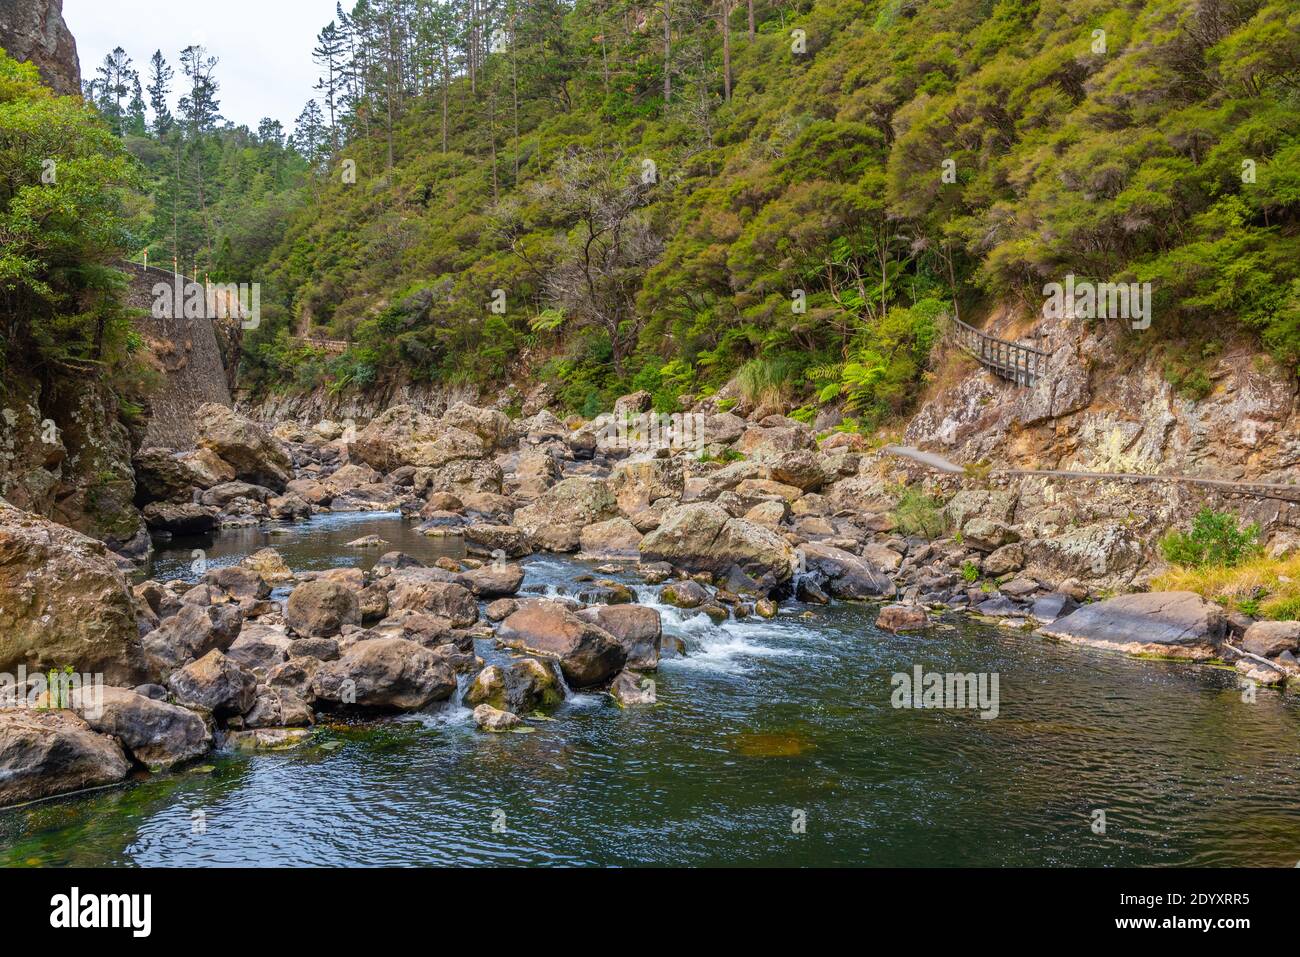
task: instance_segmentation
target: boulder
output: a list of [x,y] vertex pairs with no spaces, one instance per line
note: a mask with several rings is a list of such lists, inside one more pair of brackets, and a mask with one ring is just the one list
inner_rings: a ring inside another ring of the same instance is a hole
[[826,589],[832,596],[844,599],[866,599],[893,594],[893,584],[884,572],[867,560],[842,549],[823,543],[807,543],[800,548],[806,573]]
[[627,652],[618,641],[602,629],[578,617],[560,603],[538,600],[522,603],[520,608],[500,624],[497,637],[505,646],[558,661],[566,679],[573,687],[587,687],[600,684],[612,678],[625,665]]
[[417,484],[439,493],[452,494],[465,500],[466,509],[470,507],[469,499],[473,496],[487,494],[500,494],[503,487],[503,471],[500,465],[489,459],[463,459],[449,462],[436,468],[424,468],[419,470]]
[[310,706],[296,690],[286,687],[259,686],[257,696],[252,706],[242,720],[243,726],[248,729],[279,728],[311,725],[315,718]]
[[501,411],[495,409],[479,408],[462,401],[454,404],[443,414],[442,421],[445,426],[456,428],[475,435],[491,450],[503,447],[509,442],[512,433],[510,419]]
[[621,708],[641,706],[651,706],[657,703],[657,682],[634,671],[625,670],[619,673],[611,684],[608,693]]
[[665,603],[678,608],[689,609],[698,608],[709,602],[712,596],[704,586],[697,582],[689,580],[684,580],[665,585],[660,594],[660,599]]
[[172,673],[167,682],[167,686],[181,704],[206,710],[217,716],[241,715],[252,706],[256,696],[257,682],[254,676],[218,650],[213,650],[201,658]]
[[532,553],[532,543],[526,532],[514,526],[484,524],[480,523],[464,526],[463,533],[467,551],[471,554],[492,556],[499,552],[507,558],[515,558],[524,557]]
[[477,435],[451,424],[445,424],[433,416],[415,410],[408,406],[399,405],[390,407],[358,433],[348,447],[350,460],[367,464],[386,474],[402,466],[409,465],[425,468],[438,468],[459,460],[485,458],[490,452],[489,446]]
[[658,667],[662,637],[662,621],[658,611],[646,606],[634,604],[616,604],[612,605],[597,605],[578,611],[577,616],[597,626],[609,634],[622,645],[626,653],[626,668],[634,670],[653,670]]
[[519,564],[500,564],[492,563],[479,568],[467,570],[456,575],[455,582],[469,589],[477,599],[491,599],[514,595],[519,591],[525,576],[524,570]]
[[239,635],[244,618],[235,605],[226,603],[207,605],[186,602],[176,614],[164,619],[159,626],[142,639],[143,650],[151,668],[156,674],[164,676],[213,650],[226,651]]
[[776,454],[766,460],[772,480],[787,486],[793,486],[804,492],[811,492],[820,489],[827,481],[828,477],[816,453],[810,449],[804,448]]
[[120,782],[127,776],[130,765],[119,744],[111,738],[96,733],[74,712],[23,708],[0,710],[0,807],[23,803],[51,796]]
[[515,469],[515,497],[522,501],[534,501],[561,478],[561,472],[554,456],[546,452],[534,450],[527,450],[520,453]]
[[918,605],[903,605],[897,604],[884,606],[880,612],[876,622],[877,627],[893,633],[925,630],[929,625],[929,619],[925,609]]
[[1191,592],[1158,592],[1125,595],[1087,605],[1041,629],[1044,634],[1064,641],[1110,650],[1196,660],[1206,660],[1216,657],[1226,632],[1226,615],[1221,607]]
[[429,649],[403,638],[381,637],[354,643],[338,660],[322,664],[311,679],[311,688],[318,700],[338,704],[384,709],[417,710],[447,699],[455,692],[457,685],[455,673],[444,660]]
[[580,553],[579,558],[592,561],[611,561],[634,560],[639,558],[639,546],[643,536],[632,523],[625,518],[619,517],[596,523],[583,528],[580,535]]
[[505,732],[517,727],[522,723],[520,718],[515,714],[494,708],[489,705],[484,704],[476,707],[473,713],[473,717],[477,726],[482,730],[493,732]]
[[1300,621],[1260,621],[1252,624],[1245,631],[1241,644],[1242,649],[1249,653],[1273,659],[1284,652],[1296,653],[1300,648]]
[[524,715],[542,708],[553,708],[564,700],[564,689],[551,666],[533,658],[519,658],[505,667],[490,665],[477,674],[466,692],[464,703],[471,707],[482,704]]
[[731,517],[726,510],[713,503],[697,503],[680,506],[667,513],[659,527],[644,538],[640,546],[641,560],[647,563],[663,561],[692,572],[709,572],[716,577],[725,576],[735,569],[752,581],[758,589],[769,589],[785,584],[792,576],[795,560],[795,553],[787,542],[771,530],[744,520]]
[[328,580],[316,580],[299,585],[290,595],[285,612],[285,620],[290,629],[302,637],[331,637],[338,634],[344,626],[361,624],[361,614],[357,595],[353,590],[337,582]]
[[283,558],[274,548],[267,547],[259,550],[241,560],[240,566],[256,573],[265,581],[272,584],[279,584],[291,581],[295,578],[292,570],[288,567]]
[[204,403],[196,412],[197,445],[201,448],[208,449],[232,467],[238,478],[282,492],[293,477],[291,461],[280,443],[254,422],[226,407],[215,403]]
[[122,688],[104,687],[97,690],[81,689],[73,693],[71,704],[93,730],[116,738],[135,760],[155,770],[168,768],[206,753],[211,747],[211,735],[203,719],[193,711]]
[[140,644],[135,605],[125,577],[103,543],[0,501],[0,672],[14,674],[20,664],[33,673],[73,665],[78,672],[103,674],[106,682],[133,686],[151,677]]
[[680,500],[684,490],[684,481],[680,459],[640,458],[622,463],[613,470],[609,478],[609,488],[624,516],[631,516],[664,498]]
[[219,512],[216,508],[192,503],[151,502],[143,508],[142,513],[147,526],[153,532],[165,532],[173,535],[188,536],[201,535],[211,532],[216,526]]
[[389,606],[392,611],[407,610],[426,613],[449,620],[454,627],[462,628],[472,626],[478,619],[478,607],[473,594],[465,585],[447,579],[454,576],[439,569],[412,569],[392,575],[396,583],[390,595]]
[[579,549],[582,531],[588,526],[615,517],[617,513],[617,504],[606,482],[600,478],[576,477],[563,480],[551,488],[532,504],[516,511],[514,517],[515,524],[526,533],[536,545],[553,552],[571,552]]

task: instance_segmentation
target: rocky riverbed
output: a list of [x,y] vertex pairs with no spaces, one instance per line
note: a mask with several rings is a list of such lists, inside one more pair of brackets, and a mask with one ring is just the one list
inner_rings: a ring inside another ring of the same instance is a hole
[[[312,727],[338,720],[465,706],[483,733],[529,733],[576,694],[600,693],[627,710],[656,706],[661,664],[690,653],[680,636],[665,632],[662,608],[715,627],[769,623],[795,605],[809,615],[847,603],[868,603],[875,627],[902,635],[933,635],[939,616],[965,612],[1017,632],[1131,654],[1204,662],[1233,661],[1253,684],[1282,684],[1299,673],[1300,626],[1252,623],[1188,593],[1103,596],[1116,585],[1137,580],[1147,547],[1133,528],[1112,523],[1065,529],[1059,513],[1024,512],[1015,489],[967,487],[946,499],[939,527],[926,535],[900,528],[889,466],[845,432],[818,439],[808,426],[780,415],[708,410],[690,419],[694,442],[684,447],[669,431],[643,430],[650,396],[638,393],[601,419],[563,421],[544,410],[521,420],[459,402],[438,416],[394,406],[367,424],[280,425],[271,431],[220,405],[203,407],[196,450],[144,449],[136,456],[137,488],[156,546],[192,543],[187,573],[127,583],[120,560],[90,538],[3,505],[4,603],[0,665],[34,674],[68,667],[102,676],[111,686],[93,715],[81,700],[40,700],[30,684],[10,683],[11,707],[0,712],[0,803],[12,804],[121,781],[135,768],[167,770],[219,749],[270,750],[305,743]],[[387,509],[440,551],[421,559],[374,532],[339,543],[338,552],[359,557],[318,568],[295,567],[271,545],[225,565],[210,558],[200,536]],[[575,556],[588,564],[563,591],[529,592],[523,562],[546,554]]]

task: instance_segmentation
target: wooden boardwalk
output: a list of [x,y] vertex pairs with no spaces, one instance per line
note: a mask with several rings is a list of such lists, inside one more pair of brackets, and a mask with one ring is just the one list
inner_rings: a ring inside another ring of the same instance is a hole
[[949,328],[949,336],[965,351],[977,359],[983,366],[1002,378],[1024,387],[1032,387],[1046,376],[1049,353],[1029,346],[992,336],[954,318]]

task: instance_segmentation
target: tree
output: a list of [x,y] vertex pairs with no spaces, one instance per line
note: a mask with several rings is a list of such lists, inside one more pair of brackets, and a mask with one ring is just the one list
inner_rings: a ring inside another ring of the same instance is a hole
[[314,87],[323,94],[328,118],[328,129],[331,153],[337,153],[339,145],[337,127],[337,108],[339,99],[342,93],[342,59],[344,52],[344,40],[335,23],[332,21],[318,33],[317,44],[312,53],[313,58],[325,71]]
[[537,188],[537,195],[561,221],[571,224],[561,255],[545,277],[545,295],[555,310],[578,325],[598,328],[609,338],[615,375],[624,375],[626,357],[639,336],[640,323],[634,303],[644,270],[658,258],[663,242],[642,210],[653,186],[632,173],[633,168],[622,155],[600,151],[579,151],[566,155],[557,162],[553,178]]
[[218,59],[209,55],[202,45],[190,45],[181,52],[182,69],[189,83],[189,91],[179,102],[180,115],[188,125],[190,137],[197,137],[214,129],[221,118],[217,96],[220,87],[214,75]]
[[149,104],[154,114],[153,129],[154,133],[161,138],[166,136],[172,129],[174,122],[168,103],[174,71],[167,63],[160,50],[156,50],[150,60],[148,82],[146,89],[149,95]]
[[[130,222],[122,212],[130,206],[128,192],[139,187],[133,162],[119,141],[83,102],[73,97],[56,97],[42,85],[34,65],[18,63],[0,51],[0,169],[7,171],[0,183],[0,311],[0,365],[21,360],[31,372],[48,365],[80,373],[98,374],[111,354],[123,343],[130,326],[121,302],[120,275],[110,267],[126,253]],[[46,161],[57,156],[56,175],[51,179]]]
[[125,123],[126,110],[122,104],[138,84],[138,74],[132,67],[132,61],[123,48],[119,46],[106,56],[96,72],[98,78],[93,82],[98,94],[97,104],[115,132],[122,134]]

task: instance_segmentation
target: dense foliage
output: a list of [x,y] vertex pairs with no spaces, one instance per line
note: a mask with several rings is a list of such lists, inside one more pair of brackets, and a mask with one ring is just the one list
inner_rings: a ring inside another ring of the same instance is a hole
[[1161,549],[1167,561],[1190,568],[1210,566],[1232,568],[1261,553],[1259,525],[1240,526],[1235,516],[1203,507],[1196,515],[1187,531],[1172,530],[1160,541]]
[[[842,401],[868,424],[898,410],[912,395],[946,315],[975,316],[997,300],[1041,304],[1042,285],[1065,277],[1152,283],[1155,321],[1139,348],[1170,348],[1250,334],[1291,368],[1300,368],[1300,8],[1281,0],[618,0],[364,0],[322,30],[315,53],[321,68],[320,98],[305,109],[294,138],[313,166],[311,189],[269,262],[284,312],[250,339],[250,371],[264,383],[309,383],[324,375],[340,390],[390,377],[451,383],[548,377],[575,410],[599,409],[634,383],[651,389],[659,406],[719,385],[750,362],[793,402]],[[311,332],[355,343],[343,357],[329,358],[289,337]],[[1201,394],[1196,369],[1170,361],[1186,396]]]
[[40,83],[36,67],[0,55],[0,379],[11,366],[35,375],[96,375],[113,368],[133,345],[129,319],[120,301],[124,276],[108,267],[131,243],[137,169],[109,129],[77,97],[57,97]]

